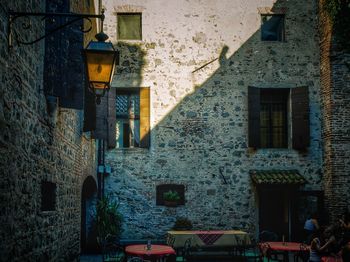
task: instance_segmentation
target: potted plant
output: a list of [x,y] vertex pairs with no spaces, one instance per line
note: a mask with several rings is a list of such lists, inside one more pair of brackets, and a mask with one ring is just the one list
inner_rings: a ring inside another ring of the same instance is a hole
[[175,223],[173,227],[173,230],[191,230],[193,227],[192,223],[189,219],[182,217],[177,217]]
[[168,191],[163,193],[163,197],[164,205],[166,206],[173,207],[177,206],[180,199],[180,196],[178,192],[174,190],[170,190]]
[[121,233],[122,219],[122,215],[119,213],[118,208],[119,204],[115,201],[114,201],[109,197],[104,197],[98,201],[96,208],[95,216],[95,220],[97,228],[97,240],[100,246],[104,249],[107,244],[115,242],[119,239]]

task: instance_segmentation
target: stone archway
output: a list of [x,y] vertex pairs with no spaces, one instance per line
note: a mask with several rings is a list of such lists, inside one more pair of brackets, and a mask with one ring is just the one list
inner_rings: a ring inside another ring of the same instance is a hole
[[96,229],[94,225],[93,216],[96,205],[97,197],[97,186],[95,181],[92,176],[88,176],[85,180],[82,187],[81,206],[81,252],[86,253],[93,253],[97,251],[98,247],[96,237]]

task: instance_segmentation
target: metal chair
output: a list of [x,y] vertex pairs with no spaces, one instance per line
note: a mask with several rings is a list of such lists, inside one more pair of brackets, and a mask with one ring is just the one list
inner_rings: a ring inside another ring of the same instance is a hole
[[[275,252],[273,251],[268,243],[267,243],[264,242],[259,244],[260,257],[260,261],[263,261],[267,259],[268,262],[271,261],[285,261],[284,254],[284,253]],[[283,258],[281,259],[277,256],[282,254],[283,256]]]
[[167,245],[172,246],[170,247],[174,247],[175,237],[173,235],[169,234],[167,234],[167,240],[166,241]]
[[128,258],[127,261],[128,262],[152,262],[149,260],[145,260],[139,257],[130,257],[132,258]]
[[185,242],[183,247],[179,249],[178,249],[176,257],[176,262],[186,262],[189,257],[190,257],[191,247],[191,238],[187,238]]
[[309,259],[309,248],[306,244],[302,243],[300,245],[300,250],[294,254],[294,262],[298,262],[300,260],[303,262],[307,262]]
[[247,245],[245,246],[243,256],[245,257],[246,261],[262,261],[262,256],[260,251],[259,246],[258,244],[250,244],[252,245]]
[[103,258],[103,262],[120,262],[124,261],[125,256],[124,249],[120,246],[116,244],[108,244],[103,248],[102,252]]

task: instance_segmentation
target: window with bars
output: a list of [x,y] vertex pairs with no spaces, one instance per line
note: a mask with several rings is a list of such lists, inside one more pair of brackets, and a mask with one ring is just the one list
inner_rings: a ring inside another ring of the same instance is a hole
[[140,143],[140,121],[139,94],[128,93],[130,94],[122,94],[116,96],[116,116],[117,118],[116,125],[117,147],[125,148],[134,147],[139,147]]
[[269,88],[261,93],[260,126],[260,146],[263,148],[283,148],[287,147],[287,103],[288,93],[284,90],[279,90],[275,92]]
[[126,148],[149,147],[149,88],[131,89],[118,89],[116,97],[116,148]]
[[117,35],[119,40],[142,40],[142,14],[140,13],[118,13],[117,16]]

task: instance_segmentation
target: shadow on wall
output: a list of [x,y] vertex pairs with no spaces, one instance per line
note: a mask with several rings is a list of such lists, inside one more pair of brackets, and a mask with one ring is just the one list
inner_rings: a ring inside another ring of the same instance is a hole
[[121,42],[118,42],[115,47],[120,52],[120,56],[119,63],[116,69],[114,81],[111,86],[117,86],[117,88],[127,88],[134,87],[139,88],[142,81],[142,68],[145,63],[144,56],[145,58],[145,53],[138,45]]
[[[229,47],[223,44],[220,54],[214,59],[203,64],[198,64],[191,73],[193,92],[187,95],[160,121],[152,129],[151,151],[138,151],[134,154],[110,151],[107,161],[114,167],[117,181],[110,180],[107,190],[117,192],[121,205],[121,211],[126,218],[125,222],[127,230],[123,234],[128,238],[144,238],[150,236],[161,236],[172,226],[176,216],[190,217],[195,228],[201,229],[216,228],[214,229],[238,228],[257,233],[256,203],[253,195],[248,171],[254,167],[289,168],[298,163],[301,170],[309,163],[294,162],[301,158],[294,152],[287,153],[291,161],[277,154],[273,159],[267,155],[253,156],[248,153],[248,86],[290,88],[300,86],[307,86],[312,89],[311,96],[318,96],[317,83],[318,60],[313,51],[317,48],[318,40],[312,37],[305,39],[314,29],[315,21],[314,6],[306,11],[306,7],[300,2],[277,1],[272,10],[277,13],[287,10],[286,22],[287,42],[261,41],[261,30],[256,31],[228,58]],[[141,69],[144,64],[144,52],[140,55],[137,47],[125,45],[118,47],[125,59],[121,58],[121,63],[115,78],[118,87],[135,87],[142,81]],[[153,210],[155,203],[155,184],[174,183],[186,185],[186,205],[171,213],[165,208],[160,211]],[[152,86],[152,112],[159,118],[157,110],[162,108],[162,94],[157,93],[159,86]],[[175,83],[164,89],[164,96],[185,87]],[[319,127],[317,121],[313,123],[315,140],[319,139]],[[310,168],[317,168],[319,160],[310,158]],[[315,144],[311,141],[310,153],[313,154]],[[134,54],[134,62],[128,61],[130,53]],[[144,72],[144,77],[148,79],[152,72]],[[166,79],[167,70],[162,70],[163,79]],[[176,72],[169,61],[169,71]],[[172,48],[177,49],[183,43],[179,43]],[[131,69],[132,62],[139,67]],[[179,61],[180,67],[186,61]],[[158,108],[154,108],[153,104],[159,104]]]

